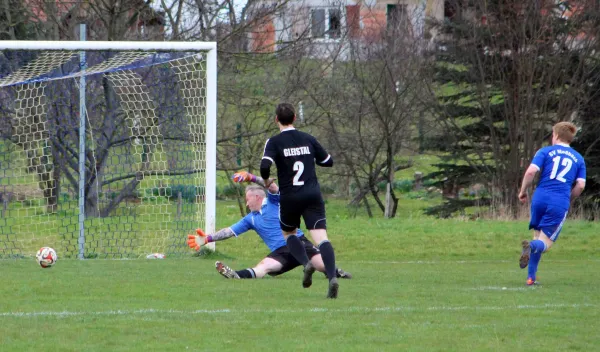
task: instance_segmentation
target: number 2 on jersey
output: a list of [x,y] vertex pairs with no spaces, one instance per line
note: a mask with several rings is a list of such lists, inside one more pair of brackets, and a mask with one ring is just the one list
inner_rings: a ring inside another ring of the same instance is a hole
[[293,166],[293,170],[297,172],[293,178],[293,185],[296,186],[300,186],[304,185],[304,181],[300,181],[300,178],[303,173],[304,169],[304,163],[300,161],[296,161]]
[[[557,156],[552,159],[553,163],[553,168],[550,177],[550,179],[555,179],[562,182],[566,182],[566,179],[564,177],[570,170],[572,166],[572,161],[568,158],[562,158],[562,163],[560,162],[561,158],[560,156]],[[557,174],[559,166],[560,163],[564,167],[557,176]]]

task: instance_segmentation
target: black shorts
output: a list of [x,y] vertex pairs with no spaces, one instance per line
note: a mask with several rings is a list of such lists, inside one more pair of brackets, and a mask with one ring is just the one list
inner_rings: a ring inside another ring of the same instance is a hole
[[[277,272],[272,272],[268,274],[271,276],[275,276],[280,275],[293,269],[301,265],[294,257],[289,250],[287,246],[283,246],[270,253],[267,257],[276,260],[282,264],[282,269]],[[319,249],[311,242],[305,237],[301,235],[300,239],[304,246],[309,259],[320,253]]]
[[326,229],[326,222],[325,205],[320,192],[306,195],[301,194],[297,195],[282,196],[280,199],[280,214],[279,214],[281,230],[289,232],[300,227],[300,222],[301,216],[304,220],[307,230],[320,229]]

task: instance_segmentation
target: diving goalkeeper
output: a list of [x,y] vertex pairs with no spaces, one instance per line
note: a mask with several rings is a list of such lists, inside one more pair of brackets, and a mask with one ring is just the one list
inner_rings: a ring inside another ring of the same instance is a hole
[[[263,179],[247,172],[241,171],[233,175],[234,182],[252,182],[257,184],[247,186],[245,192],[246,204],[251,212],[235,224],[227,228],[222,229],[207,236],[202,229],[196,229],[197,235],[188,235],[188,246],[198,251],[206,243],[219,241],[238,236],[249,230],[254,230],[272,252],[259,262],[255,267],[236,271],[219,261],[215,263],[216,269],[222,276],[232,279],[247,279],[262,278],[267,274],[271,276],[277,276],[289,271],[301,265],[291,254],[281,233],[279,222],[279,188],[275,183],[271,183],[266,194]],[[325,273],[325,267],[319,249],[305,237],[302,231],[298,230],[297,235],[303,244],[307,255],[316,270]],[[337,277],[349,279],[353,276],[337,267],[336,272]],[[312,277],[306,274],[302,283],[303,287],[307,288],[312,285]]]

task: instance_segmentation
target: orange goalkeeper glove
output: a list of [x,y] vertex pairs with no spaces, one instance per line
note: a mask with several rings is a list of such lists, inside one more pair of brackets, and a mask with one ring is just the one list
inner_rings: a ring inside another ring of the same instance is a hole
[[233,181],[237,183],[246,182],[256,182],[256,176],[248,172],[244,171],[239,171],[232,176]]
[[188,238],[187,243],[189,247],[197,251],[199,251],[201,247],[208,243],[208,236],[204,233],[202,229],[196,229],[196,231],[197,235],[188,235]]

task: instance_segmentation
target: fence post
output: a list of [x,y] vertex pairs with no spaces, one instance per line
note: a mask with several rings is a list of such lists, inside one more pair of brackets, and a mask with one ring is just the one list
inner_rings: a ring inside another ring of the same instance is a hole
[[3,197],[2,202],[3,200],[2,217],[3,219],[6,215],[6,212],[8,208],[9,199],[5,197]]
[[423,173],[418,171],[414,173],[414,177],[413,190],[417,191],[421,189],[422,187],[423,177]]
[[181,217],[182,209],[182,192],[178,192],[177,201],[177,219],[178,221]]

